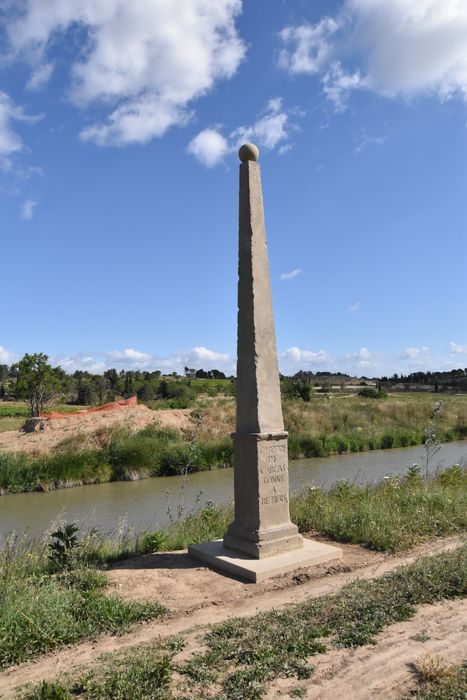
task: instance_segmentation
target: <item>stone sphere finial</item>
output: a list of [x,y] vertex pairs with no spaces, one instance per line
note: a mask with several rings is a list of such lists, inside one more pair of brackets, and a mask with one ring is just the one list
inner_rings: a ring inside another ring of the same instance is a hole
[[239,157],[242,162],[245,162],[249,160],[256,162],[259,157],[259,149],[255,144],[251,143],[245,143],[240,147],[239,152]]

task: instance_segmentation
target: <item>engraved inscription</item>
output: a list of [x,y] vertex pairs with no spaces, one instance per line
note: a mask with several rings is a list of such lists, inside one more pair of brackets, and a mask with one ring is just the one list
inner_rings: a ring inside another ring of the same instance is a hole
[[259,446],[259,463],[261,490],[261,505],[265,506],[283,504],[288,504],[288,465],[287,442],[283,441],[279,442],[276,441],[271,444],[263,444]]

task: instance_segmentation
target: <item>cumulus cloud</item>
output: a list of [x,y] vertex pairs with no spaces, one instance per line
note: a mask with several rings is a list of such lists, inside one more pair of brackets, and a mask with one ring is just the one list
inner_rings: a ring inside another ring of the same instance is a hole
[[270,100],[267,104],[265,112],[253,125],[247,126],[241,126],[234,130],[231,135],[236,147],[239,147],[242,143],[252,141],[269,150],[275,148],[278,144],[288,140],[291,132],[294,128],[290,122],[290,115],[287,111],[283,109],[282,98],[275,98]]
[[303,349],[296,347],[291,347],[279,355],[279,360],[281,367],[288,368],[295,367],[294,371],[301,369],[312,370],[329,369],[335,365],[335,357],[330,353],[324,350],[314,351]]
[[398,352],[379,352],[363,346],[355,351],[339,355],[326,350],[315,351],[296,347],[292,347],[279,355],[279,359],[281,370],[284,374],[295,374],[298,370],[344,372],[352,376],[364,376],[375,377],[395,374],[408,374],[415,371],[448,370],[458,368],[459,358],[436,355],[428,346],[410,347]]
[[151,361],[151,355],[134,349],[125,349],[121,351],[112,351],[107,353],[107,357],[112,361],[119,362],[129,362],[139,364],[146,364]]
[[426,356],[430,352],[430,348],[426,346],[420,347],[409,347],[399,356],[403,359],[419,360],[422,356]]
[[215,165],[223,159],[225,155],[231,151],[231,147],[229,146],[228,142],[220,132],[212,128],[207,128],[198,134],[189,144],[187,151],[191,154],[207,167],[211,167]]
[[451,341],[450,346],[450,352],[453,354],[467,354],[467,345],[461,345]]
[[307,23],[294,27],[290,26],[283,29],[279,35],[285,47],[279,53],[278,60],[281,67],[292,74],[306,73],[313,74],[317,73],[325,64],[331,53],[332,49],[330,39],[337,30],[339,25],[332,17],[324,17],[321,21],[314,25]]
[[68,372],[72,373],[77,370],[86,370],[93,373],[101,373],[110,368],[129,370],[153,371],[158,370],[167,373],[174,371],[183,374],[185,366],[206,370],[218,369],[229,374],[234,373],[236,361],[231,355],[212,350],[203,346],[195,346],[191,350],[173,353],[167,356],[154,355],[131,348],[104,352],[79,353],[69,356],[55,355],[52,359],[53,364],[59,365]]
[[436,95],[443,100],[458,94],[467,100],[467,3],[462,0],[418,0],[412,3],[405,0],[345,0],[342,11],[335,18],[325,17],[313,26],[307,23],[283,29],[279,36],[283,46],[279,55],[279,65],[292,74],[318,74],[322,77],[324,93],[338,111],[342,111],[352,90],[366,88],[388,97],[410,97],[423,94]]
[[292,145],[289,140],[292,134],[297,128],[291,117],[298,112],[294,109],[287,110],[283,106],[283,101],[281,97],[277,97],[268,101],[264,110],[253,124],[238,127],[230,133],[228,137],[224,137],[218,128],[208,128],[199,133],[188,145],[188,151],[202,163],[210,167],[220,162],[229,153],[234,153],[244,142],[253,142],[266,150],[271,150],[280,146],[279,151],[281,155],[291,149]]
[[24,220],[31,220],[33,216],[34,210],[38,203],[39,202],[29,199],[23,203],[20,213],[20,218]]
[[102,118],[82,131],[81,138],[104,146],[146,142],[162,135],[172,126],[185,124],[191,115],[191,103],[210,90],[218,80],[230,78],[236,71],[245,54],[245,47],[236,30],[235,20],[242,8],[241,0],[175,0],[168,2],[113,0],[49,0],[26,0],[11,9],[7,29],[12,53],[31,62],[31,56],[41,64],[34,71],[29,83],[36,86],[46,79],[50,64],[47,57],[51,44],[67,34],[79,31],[80,53],[70,69],[71,82],[69,96],[74,103],[84,107],[95,103],[102,111]]
[[291,271],[286,273],[282,273],[279,278],[282,280],[289,280],[294,278],[301,274],[302,270],[300,269],[295,269]]

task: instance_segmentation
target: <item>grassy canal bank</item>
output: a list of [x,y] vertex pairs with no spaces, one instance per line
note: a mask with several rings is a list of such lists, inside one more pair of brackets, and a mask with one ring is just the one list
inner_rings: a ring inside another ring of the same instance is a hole
[[[164,609],[156,603],[129,603],[105,594],[106,578],[102,571],[103,565],[139,554],[184,549],[188,544],[221,537],[233,515],[228,508],[209,506],[161,531],[136,534],[120,533],[79,532],[73,525],[63,526],[56,532],[34,542],[25,536],[7,538],[0,548],[0,657],[0,668],[89,637],[104,633],[118,634],[135,622],[164,615]],[[360,487],[340,484],[328,492],[315,489],[291,499],[291,515],[301,532],[326,535],[339,542],[350,542],[380,551],[401,552],[422,541],[454,533],[464,532],[467,528],[466,488],[467,472],[454,466],[429,480],[422,479],[412,468],[405,478],[387,479],[375,486]],[[443,568],[443,582],[446,592],[454,586]],[[367,635],[369,640],[375,629],[373,624]],[[379,596],[381,606],[385,597]]]
[[[232,466],[233,452],[230,434],[234,429],[235,407],[233,399],[222,398],[199,403],[192,411],[192,429],[184,431],[161,427],[154,423],[136,432],[124,428],[101,430],[85,438],[80,433],[67,438],[51,452],[32,456],[23,452],[0,452],[0,494],[29,491],[47,491],[52,489],[117,480],[125,480],[172,475]],[[434,427],[436,441],[444,442],[467,438],[467,396],[447,396],[443,398],[441,410],[433,423],[434,396],[418,395],[402,395],[379,400],[356,397],[335,398],[315,397],[309,402],[288,399],[283,402],[285,426],[289,433],[289,458],[320,457],[340,453],[423,445],[427,438],[427,428]]]

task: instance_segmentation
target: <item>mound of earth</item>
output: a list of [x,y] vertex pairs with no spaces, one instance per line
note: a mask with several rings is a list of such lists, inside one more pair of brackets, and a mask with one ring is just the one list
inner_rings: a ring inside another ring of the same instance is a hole
[[189,409],[172,409],[153,411],[143,405],[138,405],[119,409],[86,414],[71,414],[65,418],[45,418],[35,419],[27,431],[7,431],[0,434],[0,451],[19,452],[26,452],[34,454],[45,453],[50,451],[64,441],[74,441],[82,438],[83,445],[98,442],[94,437],[105,434],[110,429],[124,427],[136,432],[150,424],[157,424],[163,427],[169,427],[178,429],[182,431],[189,430],[193,427]]

